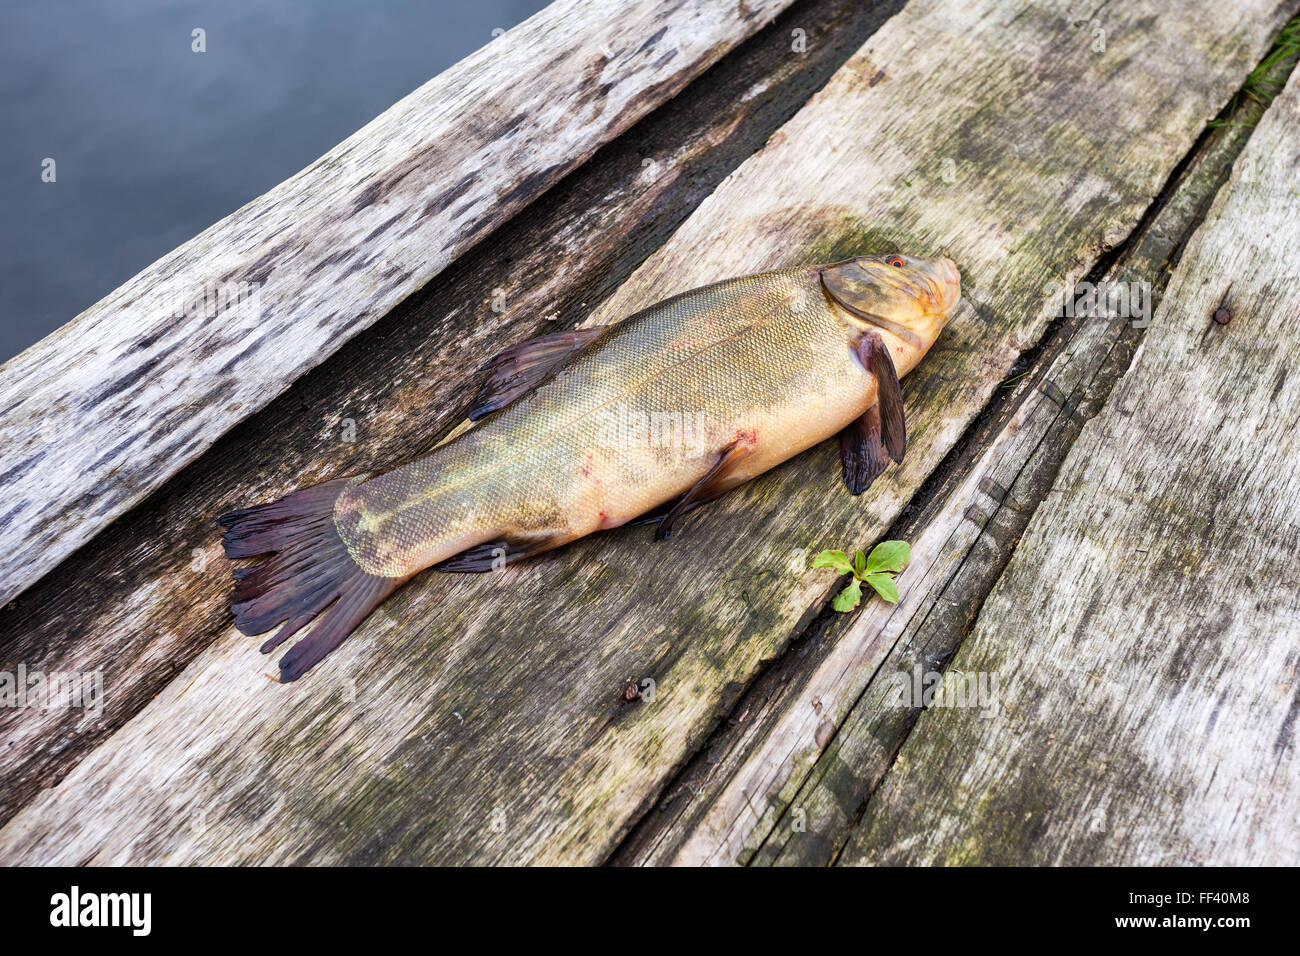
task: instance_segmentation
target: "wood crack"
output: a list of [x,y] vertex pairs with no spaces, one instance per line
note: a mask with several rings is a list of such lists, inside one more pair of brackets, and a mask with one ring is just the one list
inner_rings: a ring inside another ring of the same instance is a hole
[[[1010,394],[995,391],[940,465],[930,475],[883,537],[908,539],[931,520],[940,503],[959,486],[985,446],[1008,425],[1035,390],[1058,407],[1040,438],[1027,451],[1005,487],[986,475],[979,487],[995,505],[978,523],[987,528],[1012,512],[1015,519],[999,530],[1000,561],[977,569],[961,596],[967,632],[1015,550],[1019,536],[1051,489],[1052,481],[1087,420],[1095,416],[1132,361],[1145,329],[1125,322],[1105,340],[1092,373],[1066,393],[1049,374],[1094,319],[1061,319],[1050,324],[1036,342],[1023,352],[1013,371],[1025,378]],[[1250,135],[1244,119],[1258,119],[1258,111],[1236,94],[1172,169],[1166,181],[1121,244],[1104,251],[1082,281],[1093,284],[1137,277],[1152,284],[1152,311],[1158,305],[1170,275]],[[707,774],[703,754],[726,747],[734,732],[734,716],[762,706],[785,680],[794,685],[810,666],[817,642],[832,640],[843,623],[827,604],[812,622],[757,674],[720,725],[663,789],[660,801],[686,789],[701,795],[700,779]],[[919,718],[919,710],[895,736],[886,761],[829,848],[822,845],[814,856],[795,857],[800,863],[835,862]],[[663,853],[670,822],[646,816],[632,829],[606,862],[627,865]],[[752,811],[760,821],[748,837],[752,848],[741,855],[740,863],[775,863],[783,854],[769,842],[798,804],[798,796],[771,816]],[[922,632],[975,557],[973,543],[921,619],[901,632],[890,653],[897,651],[903,634]],[[888,663],[884,657],[850,708],[854,712],[865,702]],[[947,664],[958,651],[965,634],[928,654]],[[1031,463],[1035,472],[1030,495],[1013,497]],[[823,757],[836,751],[844,721],[821,746]],[[805,779],[805,788],[827,771],[819,763]],[[1076,311],[1085,304],[1085,292],[1075,296]],[[1012,494],[1014,509],[1005,499]]]

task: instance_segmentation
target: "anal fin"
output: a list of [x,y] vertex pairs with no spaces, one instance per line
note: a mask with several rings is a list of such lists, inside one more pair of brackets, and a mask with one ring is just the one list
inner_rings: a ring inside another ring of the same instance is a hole
[[528,540],[494,540],[476,545],[433,566],[435,570],[460,573],[486,573],[551,549],[557,544],[549,536]]
[[490,372],[468,413],[468,418],[472,421],[504,407],[535,388],[592,340],[607,331],[607,327],[577,329],[538,337],[515,345],[497,354],[478,370]]

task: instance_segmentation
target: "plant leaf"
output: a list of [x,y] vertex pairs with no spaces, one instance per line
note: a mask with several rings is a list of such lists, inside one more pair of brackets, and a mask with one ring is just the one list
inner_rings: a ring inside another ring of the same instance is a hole
[[881,571],[887,571],[898,572],[903,570],[910,558],[910,547],[907,542],[895,540],[882,542],[875,547],[867,559],[865,573],[869,574]]
[[855,575],[860,577],[864,572],[866,561],[866,557],[862,549],[857,549],[853,564]]
[[864,579],[877,593],[882,599],[892,604],[896,604],[899,599],[899,593],[896,585],[892,577],[884,573],[873,573],[867,575]]
[[834,610],[841,612],[847,612],[857,607],[861,599],[861,587],[859,582],[855,577],[834,599],[832,603]]
[[826,550],[818,554],[813,560],[811,566],[812,568],[831,567],[842,573],[851,573],[853,569],[844,552],[837,550]]

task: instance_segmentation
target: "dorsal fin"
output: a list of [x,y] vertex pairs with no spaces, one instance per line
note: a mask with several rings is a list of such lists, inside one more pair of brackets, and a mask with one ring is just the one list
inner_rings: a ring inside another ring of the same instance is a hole
[[547,377],[592,340],[605,332],[607,327],[577,329],[538,337],[515,345],[497,354],[478,370],[491,372],[468,413],[468,419],[474,420],[504,407],[541,384]]

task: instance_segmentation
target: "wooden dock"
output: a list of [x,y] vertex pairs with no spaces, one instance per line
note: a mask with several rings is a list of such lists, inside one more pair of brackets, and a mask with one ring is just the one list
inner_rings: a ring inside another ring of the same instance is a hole
[[[308,168],[183,246],[1,369],[0,675],[102,674],[102,708],[0,706],[0,863],[1125,864],[1300,862],[1300,373],[1300,79],[1285,81],[1297,1],[1073,3],[813,0],[632,2],[613,20],[592,0],[561,0],[418,90]],[[423,574],[401,589],[305,679],[283,687],[266,679],[274,664],[234,627],[214,515],[323,479],[390,467],[432,446],[460,422],[476,385],[470,372],[494,351],[541,333],[616,320],[666,296],[728,276],[890,250],[952,257],[963,271],[963,309],[904,385],[909,453],[858,499],[847,495],[829,442],[694,514],[663,544],[645,527],[604,532],[494,575]],[[889,537],[912,543],[900,601],[834,613],[835,573],[808,566],[819,549],[866,547]],[[194,309],[207,290],[235,284],[250,296]],[[916,699],[928,675],[944,675],[940,700]],[[1086,289],[1124,291],[1094,310]]]

